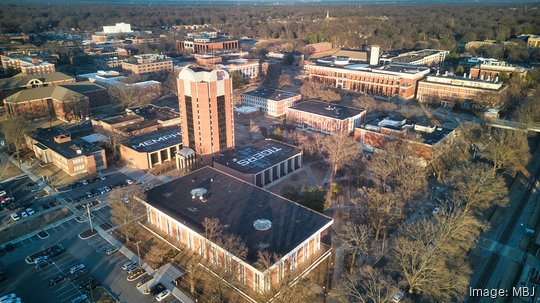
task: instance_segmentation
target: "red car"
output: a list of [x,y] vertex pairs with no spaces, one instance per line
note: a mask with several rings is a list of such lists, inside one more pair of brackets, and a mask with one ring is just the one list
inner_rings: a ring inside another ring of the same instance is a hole
[[0,203],[2,204],[10,202],[14,200],[12,197],[6,196],[2,198],[0,198]]

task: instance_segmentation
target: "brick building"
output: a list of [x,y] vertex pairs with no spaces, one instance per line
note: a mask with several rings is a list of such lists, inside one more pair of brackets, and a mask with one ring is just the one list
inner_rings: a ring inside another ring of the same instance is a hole
[[5,69],[11,68],[20,70],[23,73],[30,75],[35,75],[33,74],[41,75],[47,73],[51,73],[56,72],[55,65],[53,64],[38,58],[34,58],[24,57],[25,58],[17,57],[13,57],[1,55],[0,56],[2,63],[2,67]]
[[443,141],[453,137],[455,131],[438,126],[429,125],[429,126],[413,123],[404,119],[392,119],[385,117],[375,119],[366,123],[355,129],[354,134],[355,139],[363,145],[365,150],[376,149],[382,149],[385,142],[393,140],[400,140],[406,142],[412,149],[412,156],[429,162],[433,157],[433,150]]
[[437,66],[443,63],[450,51],[443,50],[429,49],[425,49],[423,50],[413,51],[400,54],[394,57],[387,58],[381,59],[381,62],[387,64],[387,63],[408,64],[412,65],[433,66]]
[[85,124],[73,126],[65,129],[60,127],[46,128],[39,128],[26,134],[26,141],[28,146],[34,153],[36,158],[45,163],[52,163],[63,171],[72,176],[82,174],[93,174],[99,171],[107,168],[107,163],[105,150],[89,142],[85,141],[82,137],[94,133],[88,123]]
[[540,48],[540,36],[536,35],[537,36],[532,36],[527,39],[527,43],[528,47],[533,48]]
[[305,48],[313,50],[313,52],[314,54],[326,52],[331,51],[333,50],[332,43],[328,42],[321,42],[319,43],[315,43],[306,45]]
[[290,174],[302,168],[302,150],[296,147],[270,139],[266,139],[247,146],[220,154],[214,162],[214,168],[243,180],[259,187],[267,187],[285,178]]
[[177,48],[180,52],[189,51],[193,53],[211,53],[216,51],[227,50],[235,50],[239,49],[239,43],[237,39],[234,39],[223,36],[215,37],[211,37],[203,35],[195,38],[191,40],[179,41],[176,42]]
[[197,155],[203,157],[203,161],[210,160],[211,156],[234,147],[234,111],[232,93],[232,79],[229,73],[223,69],[198,66],[189,66],[182,69],[178,77],[177,87],[182,124],[182,136],[183,146],[193,149]]
[[171,59],[164,55],[149,54],[140,55],[134,56],[135,60],[134,61],[122,62],[122,70],[129,71],[135,74],[142,74],[155,72],[162,71],[173,71],[173,63]]
[[76,81],[74,77],[58,72],[54,72],[52,73],[48,73],[41,75],[29,75],[24,73],[20,73],[10,78],[0,79],[0,99],[4,99],[8,96],[25,89],[29,89],[39,87],[43,87],[59,85],[66,84],[74,84]]
[[[201,256],[204,261],[234,272],[232,279],[239,284],[240,288],[262,293],[270,290],[271,286],[278,286],[284,279],[306,274],[329,255],[329,250],[322,242],[333,222],[331,218],[311,210],[272,193],[213,168],[207,166],[152,189],[141,199],[146,208],[148,222],[180,243],[186,248]],[[205,230],[203,223],[205,218],[217,218],[228,234],[238,236],[247,248],[247,256],[238,256],[228,251],[213,239],[204,238]],[[266,252],[280,257],[276,260],[271,260],[271,264],[262,266],[257,264],[258,252]]]
[[333,134],[349,134],[354,132],[355,127],[359,127],[365,118],[366,110],[357,108],[342,106],[324,102],[316,101],[304,101],[286,109],[286,119],[287,123],[295,125],[299,127],[324,133]]
[[121,159],[140,169],[147,170],[169,161],[174,161],[177,151],[182,150],[182,142],[180,128],[178,127],[169,127],[156,130],[151,132],[147,132],[139,135],[129,137],[127,142],[121,144],[119,149]]
[[88,115],[89,105],[89,97],[70,89],[60,86],[49,86],[29,89],[20,91],[4,99],[4,106],[9,114],[22,116],[25,120],[34,120],[46,118],[56,118],[68,122],[79,119]]
[[264,87],[251,91],[242,93],[242,104],[246,106],[255,107],[259,108],[261,111],[270,116],[277,117],[282,116],[286,114],[286,109],[293,105],[297,102],[301,100],[301,94],[271,88]]
[[528,69],[520,66],[514,65],[502,61],[490,60],[489,61],[483,62],[475,66],[470,68],[470,76],[473,78],[487,80],[494,80],[498,78],[500,73],[505,73],[509,76],[516,75],[523,79],[527,76]]
[[446,75],[447,76],[429,76],[418,82],[417,100],[422,103],[451,107],[458,106],[462,108],[470,108],[475,107],[475,102],[479,96],[486,93],[501,94],[506,88],[501,81],[476,79]]
[[304,66],[310,80],[328,85],[332,87],[375,95],[390,96],[388,97],[397,96],[404,99],[414,99],[418,81],[424,78],[431,70],[427,67],[419,66],[409,67],[401,65],[390,64],[382,66],[375,66],[364,64],[351,64],[347,58],[337,58],[331,61],[320,59],[306,62]]

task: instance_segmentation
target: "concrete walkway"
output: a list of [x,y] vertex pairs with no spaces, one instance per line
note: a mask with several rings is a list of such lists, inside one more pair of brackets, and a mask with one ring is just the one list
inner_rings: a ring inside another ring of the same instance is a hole
[[[162,273],[155,270],[146,263],[143,259],[139,259],[137,255],[117,240],[110,234],[99,226],[93,228],[106,240],[112,245],[116,247],[119,247],[119,251],[123,254],[130,260],[138,263],[150,276],[154,276],[154,279],[148,282],[148,285],[154,285],[159,282],[163,284],[165,288],[171,290],[172,295],[176,297],[179,300],[184,303],[194,303],[193,301],[171,283],[173,278],[171,278],[165,273],[167,272]],[[144,285],[140,287],[137,289],[142,292],[144,291]]]

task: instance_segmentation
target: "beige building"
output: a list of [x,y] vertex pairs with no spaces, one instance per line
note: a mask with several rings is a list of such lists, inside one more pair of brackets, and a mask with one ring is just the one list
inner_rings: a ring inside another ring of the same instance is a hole
[[46,61],[36,58],[26,58],[12,57],[1,55],[2,67],[5,69],[11,68],[16,69],[20,69],[22,73],[30,75],[50,73],[56,72],[55,65]]
[[540,48],[540,36],[532,36],[528,38],[527,43],[528,47],[533,48]]
[[446,57],[450,52],[445,50],[427,49],[422,50],[414,51],[401,54],[395,57],[389,58],[385,58],[381,59],[381,63],[398,63],[416,65],[430,66],[439,65],[444,61]]
[[126,71],[129,71],[135,74],[142,74],[163,71],[173,71],[173,63],[171,59],[164,55],[149,54],[145,54],[141,55],[134,56],[135,60],[121,63],[122,69]]

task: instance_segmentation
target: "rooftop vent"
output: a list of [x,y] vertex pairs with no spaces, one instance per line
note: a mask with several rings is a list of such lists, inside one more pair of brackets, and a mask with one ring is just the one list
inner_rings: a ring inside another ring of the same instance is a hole
[[260,231],[264,231],[268,230],[272,227],[272,223],[270,220],[266,219],[258,219],[254,221],[253,225],[256,230]]
[[204,188],[196,188],[192,190],[191,191],[192,199],[194,199],[199,198],[201,201],[206,202],[206,198],[205,195],[207,194],[208,190]]

